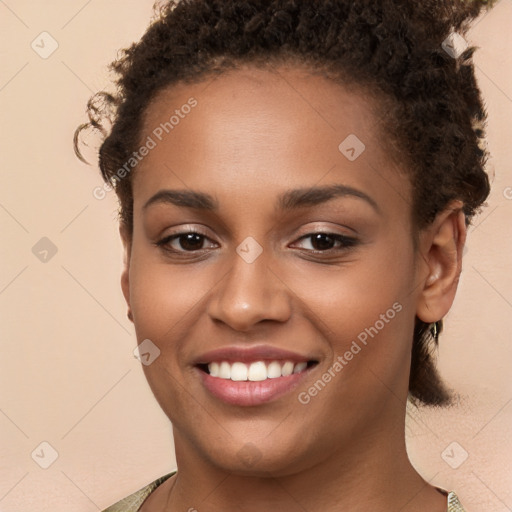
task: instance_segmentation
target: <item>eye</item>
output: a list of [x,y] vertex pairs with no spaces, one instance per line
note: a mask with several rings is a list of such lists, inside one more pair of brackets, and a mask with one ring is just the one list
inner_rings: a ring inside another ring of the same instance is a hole
[[175,253],[182,253],[198,251],[205,249],[204,244],[207,240],[211,242],[211,246],[215,247],[217,245],[209,239],[206,235],[196,231],[188,231],[184,232],[178,233],[167,236],[155,243],[155,245],[167,251]]
[[303,247],[312,252],[318,253],[323,252],[333,251],[335,252],[344,250],[354,246],[357,244],[357,239],[340,234],[323,232],[318,232],[316,233],[310,233],[300,238],[298,242],[303,241],[309,243],[302,244],[310,247]]

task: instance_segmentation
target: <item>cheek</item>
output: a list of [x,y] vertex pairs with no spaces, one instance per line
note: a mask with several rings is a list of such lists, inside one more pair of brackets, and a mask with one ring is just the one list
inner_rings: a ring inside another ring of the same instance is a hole
[[152,261],[154,256],[135,251],[132,257],[130,272],[130,298],[137,332],[142,336],[148,337],[152,336],[156,339],[169,336],[170,331],[178,327],[187,317],[195,314],[202,306],[205,298],[215,285],[215,276],[201,271],[192,273],[187,265],[175,265],[171,266],[165,263]]
[[331,338],[339,337],[344,340],[356,338],[361,332],[364,339],[365,329],[376,325],[379,332],[389,331],[392,324],[399,324],[404,316],[401,312],[412,299],[414,271],[410,248],[402,240],[401,245],[389,243],[365,249],[361,256],[357,254],[338,266],[319,265],[298,260],[283,268],[281,273],[286,272],[284,280],[305,307],[298,313],[307,316],[309,309],[313,321],[324,329]]
[[190,415],[190,404],[194,402],[183,384],[183,362],[187,360],[187,345],[201,310],[204,306],[205,297],[215,284],[215,280],[210,278],[203,272],[191,273],[190,268],[185,265],[170,265],[160,260],[155,262],[155,256],[151,249],[134,248],[130,265],[130,298],[138,344],[147,339],[153,342],[160,352],[151,364],[141,365],[148,383],[161,407],[177,425]]
[[402,385],[407,376],[415,314],[413,295],[414,268],[411,248],[402,241],[402,247],[398,244],[389,244],[394,250],[376,248],[362,260],[355,260],[337,268],[332,268],[310,265],[306,273],[304,263],[299,263],[288,269],[288,277],[286,281],[299,299],[302,306],[300,313],[321,332],[326,349],[331,355],[335,375],[344,375],[336,381],[345,383],[339,387],[340,393],[351,393],[361,386],[369,389],[365,396],[372,396],[374,386],[385,389],[381,382],[392,388]]

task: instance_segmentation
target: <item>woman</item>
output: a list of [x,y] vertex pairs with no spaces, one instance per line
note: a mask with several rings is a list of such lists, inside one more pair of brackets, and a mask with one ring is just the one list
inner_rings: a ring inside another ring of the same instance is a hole
[[120,89],[116,95],[102,93],[90,101],[88,125],[108,134],[100,150],[100,169],[107,184],[114,187],[120,201],[120,232],[126,252],[121,283],[139,343],[138,355],[155,398],[172,422],[178,470],[155,481],[106,511],[336,511],[464,511],[455,493],[429,485],[412,466],[405,451],[405,407],[408,399],[423,405],[448,405],[451,397],[437,373],[432,353],[457,289],[467,226],[489,193],[482,146],[485,116],[471,61],[472,49],[460,49],[462,35],[482,5],[470,1],[310,0],[253,1],[185,0],[168,5],[142,38],[113,65]]

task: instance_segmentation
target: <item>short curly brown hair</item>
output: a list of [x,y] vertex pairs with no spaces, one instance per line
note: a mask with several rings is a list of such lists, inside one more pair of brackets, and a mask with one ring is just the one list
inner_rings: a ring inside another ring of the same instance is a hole
[[[489,181],[484,169],[487,154],[483,146],[486,115],[471,59],[475,48],[468,48],[459,55],[447,51],[445,43],[453,33],[464,34],[486,2],[466,0],[241,0],[171,0],[152,23],[140,41],[127,48],[111,66],[117,75],[116,94],[98,93],[88,103],[89,122],[79,127],[75,134],[75,150],[80,158],[79,137],[82,130],[92,127],[105,135],[99,154],[99,165],[104,180],[114,186],[120,202],[120,218],[131,234],[133,219],[132,173],[125,179],[116,179],[116,173],[129,159],[139,144],[143,118],[149,103],[160,90],[181,82],[190,83],[204,80],[207,75],[245,64],[260,65],[267,63],[301,63],[313,71],[319,70],[370,91],[386,105],[386,139],[398,152],[409,173],[413,188],[412,215],[416,232],[425,227],[454,199],[462,200],[467,225],[489,195]],[[441,406],[450,402],[451,395],[444,386],[436,370],[432,348],[438,344],[428,325],[416,318],[412,352],[409,396],[414,402]]]

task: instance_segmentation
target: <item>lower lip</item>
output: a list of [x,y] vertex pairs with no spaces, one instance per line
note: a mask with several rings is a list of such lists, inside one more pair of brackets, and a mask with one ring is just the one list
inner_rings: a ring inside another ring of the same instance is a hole
[[198,368],[195,368],[199,373],[203,383],[207,390],[213,395],[219,399],[229,404],[239,406],[254,406],[263,404],[274,400],[291,391],[299,385],[300,381],[304,379],[311,369],[309,368],[300,373],[290,375],[262,381],[234,381],[211,376],[207,373]]

